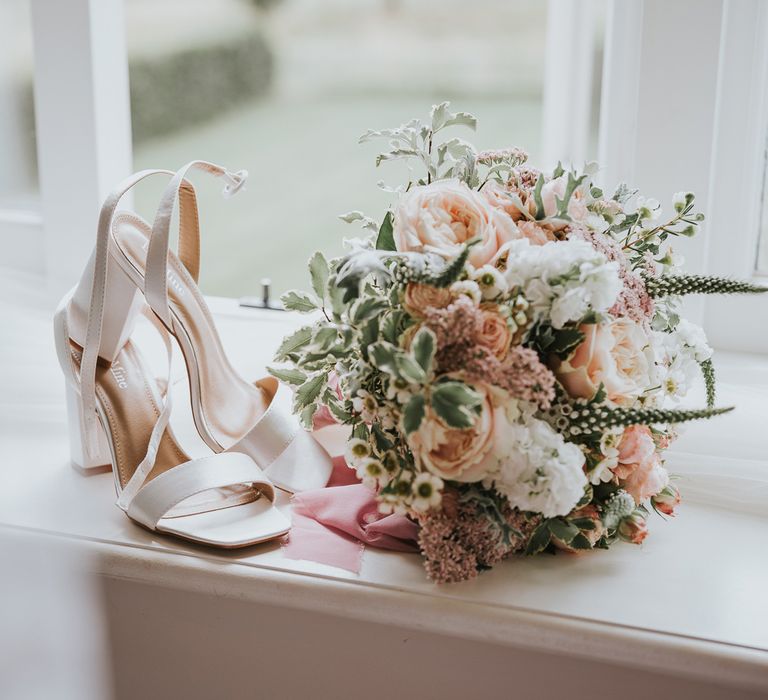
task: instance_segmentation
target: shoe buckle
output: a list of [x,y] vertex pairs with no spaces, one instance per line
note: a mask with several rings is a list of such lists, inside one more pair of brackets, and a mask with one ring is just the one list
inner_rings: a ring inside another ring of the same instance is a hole
[[224,188],[222,193],[225,198],[229,198],[235,195],[243,188],[248,176],[248,171],[243,169],[236,172],[225,170],[222,176],[227,183]]

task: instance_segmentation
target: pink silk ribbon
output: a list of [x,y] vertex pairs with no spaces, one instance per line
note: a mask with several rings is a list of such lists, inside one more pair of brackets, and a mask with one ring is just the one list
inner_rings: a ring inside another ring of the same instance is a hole
[[283,545],[283,553],[287,558],[309,560],[359,573],[365,546],[404,552],[417,552],[416,539],[418,528],[414,522],[401,515],[379,513],[374,493],[358,480],[354,471],[348,467],[342,455],[333,458],[334,468],[327,487],[295,494],[292,500],[292,529]]

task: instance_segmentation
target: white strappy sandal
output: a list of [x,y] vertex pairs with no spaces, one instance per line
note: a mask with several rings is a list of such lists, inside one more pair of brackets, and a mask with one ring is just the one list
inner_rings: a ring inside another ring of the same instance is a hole
[[[293,493],[326,486],[332,470],[331,458],[309,433],[303,430],[291,409],[292,393],[271,376],[250,384],[236,372],[227,359],[212,317],[197,285],[200,263],[200,236],[196,193],[185,174],[192,169],[199,169],[225,181],[224,196],[234,195],[242,188],[247,174],[243,171],[232,173],[222,167],[202,161],[193,161],[177,171],[164,192],[152,227],[134,214],[117,214],[112,230],[117,262],[137,287],[144,292],[147,303],[178,343],[187,364],[193,416],[200,436],[214,452],[240,452],[252,457],[275,484]],[[179,204],[179,229],[178,256],[169,250],[169,231],[176,200]]]
[[86,470],[112,465],[119,506],[133,520],[151,530],[203,544],[226,548],[242,547],[280,537],[290,530],[290,521],[274,506],[275,490],[270,480],[250,457],[241,453],[218,454],[191,460],[178,445],[168,424],[171,411],[171,391],[162,394],[130,336],[135,316],[142,308],[164,340],[170,365],[172,355],[170,337],[161,323],[143,304],[134,284],[115,263],[112,233],[116,222],[115,211],[122,196],[142,179],[155,174],[174,175],[168,171],[143,171],[126,180],[105,202],[101,212],[95,250],[77,287],[62,302],[54,317],[56,352],[67,382],[66,391],[73,464]]

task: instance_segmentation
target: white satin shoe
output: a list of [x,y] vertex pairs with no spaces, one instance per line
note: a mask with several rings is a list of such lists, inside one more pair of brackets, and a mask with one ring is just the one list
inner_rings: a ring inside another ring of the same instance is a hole
[[165,342],[169,363],[172,357],[170,338],[164,327],[143,304],[135,284],[116,263],[113,233],[121,218],[114,213],[122,196],[139,181],[153,174],[174,175],[167,171],[143,171],[126,180],[105,202],[101,212],[95,250],[77,287],[65,297],[55,315],[54,325],[57,354],[67,382],[66,391],[73,464],[87,470],[112,465],[119,506],[133,520],[151,530],[203,544],[227,548],[241,547],[282,536],[290,529],[290,521],[274,507],[274,485],[252,459],[243,453],[214,454],[200,459],[190,459],[179,446],[168,425],[171,409],[171,392],[163,393],[149,372],[136,345],[130,338],[134,319],[143,308]]
[[[111,233],[116,261],[135,286],[143,292],[147,304],[178,343],[187,365],[193,417],[200,436],[214,452],[237,452],[252,456],[275,485],[292,492],[321,488],[326,485],[332,470],[331,458],[312,436],[303,429],[291,411],[292,391],[270,376],[251,383],[241,377],[227,359],[212,317],[197,285],[200,265],[200,235],[196,192],[186,176],[189,170],[198,169],[225,181],[224,196],[232,196],[242,189],[247,172],[231,173],[222,167],[202,161],[193,161],[174,174],[164,192],[152,227],[134,214],[117,214]],[[172,216],[177,200],[179,204],[178,256],[169,249],[169,235]]]

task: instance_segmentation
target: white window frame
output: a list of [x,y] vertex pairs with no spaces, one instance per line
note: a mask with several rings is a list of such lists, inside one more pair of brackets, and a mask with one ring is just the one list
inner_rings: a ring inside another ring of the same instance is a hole
[[[123,0],[30,0],[34,48],[34,87],[41,212],[0,212],[0,240],[13,237],[14,260],[0,263],[44,277],[53,299],[73,284],[93,244],[93,227],[100,204],[113,185],[132,171],[132,148],[130,130],[130,108]],[[550,55],[545,80],[544,146],[548,159],[578,162],[584,158],[588,136],[593,65],[594,0],[549,0],[547,35]]]
[[[609,188],[623,181],[668,205],[675,190],[694,190],[700,210],[708,216],[700,236],[674,244],[684,256],[687,271],[751,279],[755,274],[763,145],[766,137],[766,98],[768,94],[768,9],[762,0],[613,0],[609,10],[601,108],[599,161],[603,167],[602,182]],[[686,316],[703,323],[715,348],[751,352],[768,351],[767,304],[765,297],[699,297],[686,300]]]
[[31,17],[34,51],[34,87],[36,134],[41,204],[41,212],[13,210],[0,211],[0,243],[14,254],[14,259],[1,262],[8,267],[43,279],[53,300],[73,285],[93,246],[94,229],[101,203],[114,185],[132,171],[132,153],[127,59],[122,0],[31,0]]
[[[768,4],[760,0],[725,0],[724,7],[718,73],[718,89],[710,180],[707,271],[713,274],[741,277],[766,286],[768,279],[756,272],[757,255],[761,224],[760,219],[766,139],[768,135]],[[712,297],[706,301],[704,320],[711,342],[720,348],[750,352],[768,352],[768,300],[763,296],[734,298]]]

